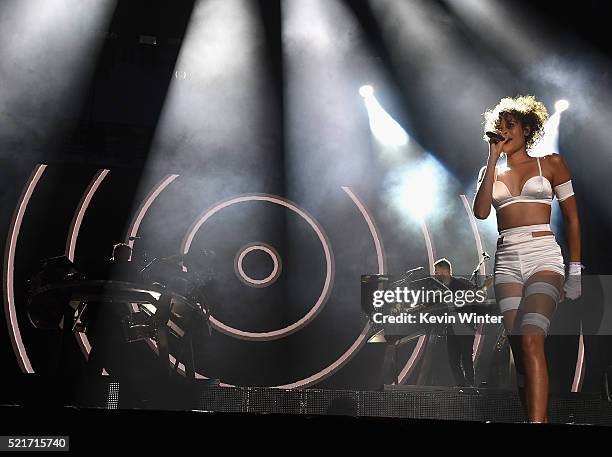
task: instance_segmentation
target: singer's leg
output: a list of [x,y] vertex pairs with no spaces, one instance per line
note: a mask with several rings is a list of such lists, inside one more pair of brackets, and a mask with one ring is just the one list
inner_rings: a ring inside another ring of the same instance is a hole
[[503,322],[510,346],[516,369],[516,380],[519,396],[525,412],[527,415],[527,406],[525,394],[525,380],[522,356],[520,335],[515,335],[515,327],[517,314],[522,300],[523,289],[523,285],[512,278],[503,277],[500,275],[496,275],[495,293],[498,304],[503,317]]
[[521,335],[521,348],[525,370],[527,409],[528,417],[530,422],[547,422],[548,388],[548,373],[544,348],[545,339],[563,284],[564,276],[552,271],[540,271],[531,276],[525,285],[525,298],[520,311],[521,315],[520,331]]

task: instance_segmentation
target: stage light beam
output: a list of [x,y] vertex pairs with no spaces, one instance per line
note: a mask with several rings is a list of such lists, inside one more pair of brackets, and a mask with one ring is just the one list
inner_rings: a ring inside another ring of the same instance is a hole
[[359,94],[364,98],[364,102],[368,113],[369,123],[372,133],[382,145],[389,147],[398,147],[406,145],[409,140],[407,133],[393,117],[389,115],[385,109],[380,104],[374,95],[374,90],[372,86],[364,85],[359,90]]
[[[6,0],[0,4],[0,72],[1,77],[0,100],[0,137],[3,142],[17,141],[23,151],[33,147],[49,150],[49,143],[69,126],[76,123],[99,53],[103,46],[106,33],[116,5],[116,0],[48,0],[44,1]],[[3,157],[7,156],[8,151],[3,151]]]
[[555,104],[555,111],[546,122],[544,126],[544,134],[542,138],[534,147],[530,152],[530,155],[540,157],[550,154],[559,154],[559,132],[561,113],[569,108],[569,102],[564,99],[560,99]]

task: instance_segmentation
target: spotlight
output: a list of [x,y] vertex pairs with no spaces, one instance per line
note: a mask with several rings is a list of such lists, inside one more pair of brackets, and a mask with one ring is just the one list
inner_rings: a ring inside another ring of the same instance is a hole
[[367,98],[373,96],[374,90],[372,86],[370,85],[363,85],[365,86],[361,86],[359,90],[359,94],[364,98]]
[[569,103],[567,100],[563,99],[562,100],[558,100],[555,104],[555,110],[558,112],[562,112],[568,109],[569,107]]
[[370,128],[375,137],[385,146],[394,147],[402,146],[408,144],[408,135],[404,130],[384,109],[380,104],[374,95],[374,88],[370,85],[360,86],[359,93],[364,99],[364,103],[368,113]]

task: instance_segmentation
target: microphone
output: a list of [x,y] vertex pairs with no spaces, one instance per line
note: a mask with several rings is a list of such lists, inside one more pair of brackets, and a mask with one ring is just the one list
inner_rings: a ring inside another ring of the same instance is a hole
[[490,259],[490,255],[486,252],[484,252],[482,253],[483,259]]
[[485,134],[491,140],[495,143],[502,142],[500,141],[505,141],[506,139],[504,136],[497,132],[493,131],[486,131]]

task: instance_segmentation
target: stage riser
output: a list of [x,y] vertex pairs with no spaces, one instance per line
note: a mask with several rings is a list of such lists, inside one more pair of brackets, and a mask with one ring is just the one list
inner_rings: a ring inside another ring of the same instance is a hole
[[[513,423],[525,421],[517,393],[504,391],[472,393],[449,391],[371,392],[320,390],[310,389],[299,391],[289,391],[260,388],[206,388],[199,395],[199,409],[210,411],[316,415],[331,414],[373,417],[385,417],[503,422]],[[549,418],[552,423],[570,423],[612,425],[612,407],[597,397],[582,396],[562,397],[553,397],[550,401]]]
[[[364,417],[376,417],[517,423],[525,421],[517,393],[512,391],[487,389],[453,389],[401,386],[382,391],[363,391],[316,389],[288,390],[259,387],[218,387],[207,384],[190,384],[148,385],[99,379],[95,382],[74,380],[26,378],[5,388],[0,403],[40,407],[54,407],[66,405],[115,409],[197,410],[214,412],[305,415],[338,415]],[[549,407],[549,418],[552,423],[566,423],[605,425],[612,426],[612,405],[600,396],[593,394],[570,394],[562,396],[551,396]]]

